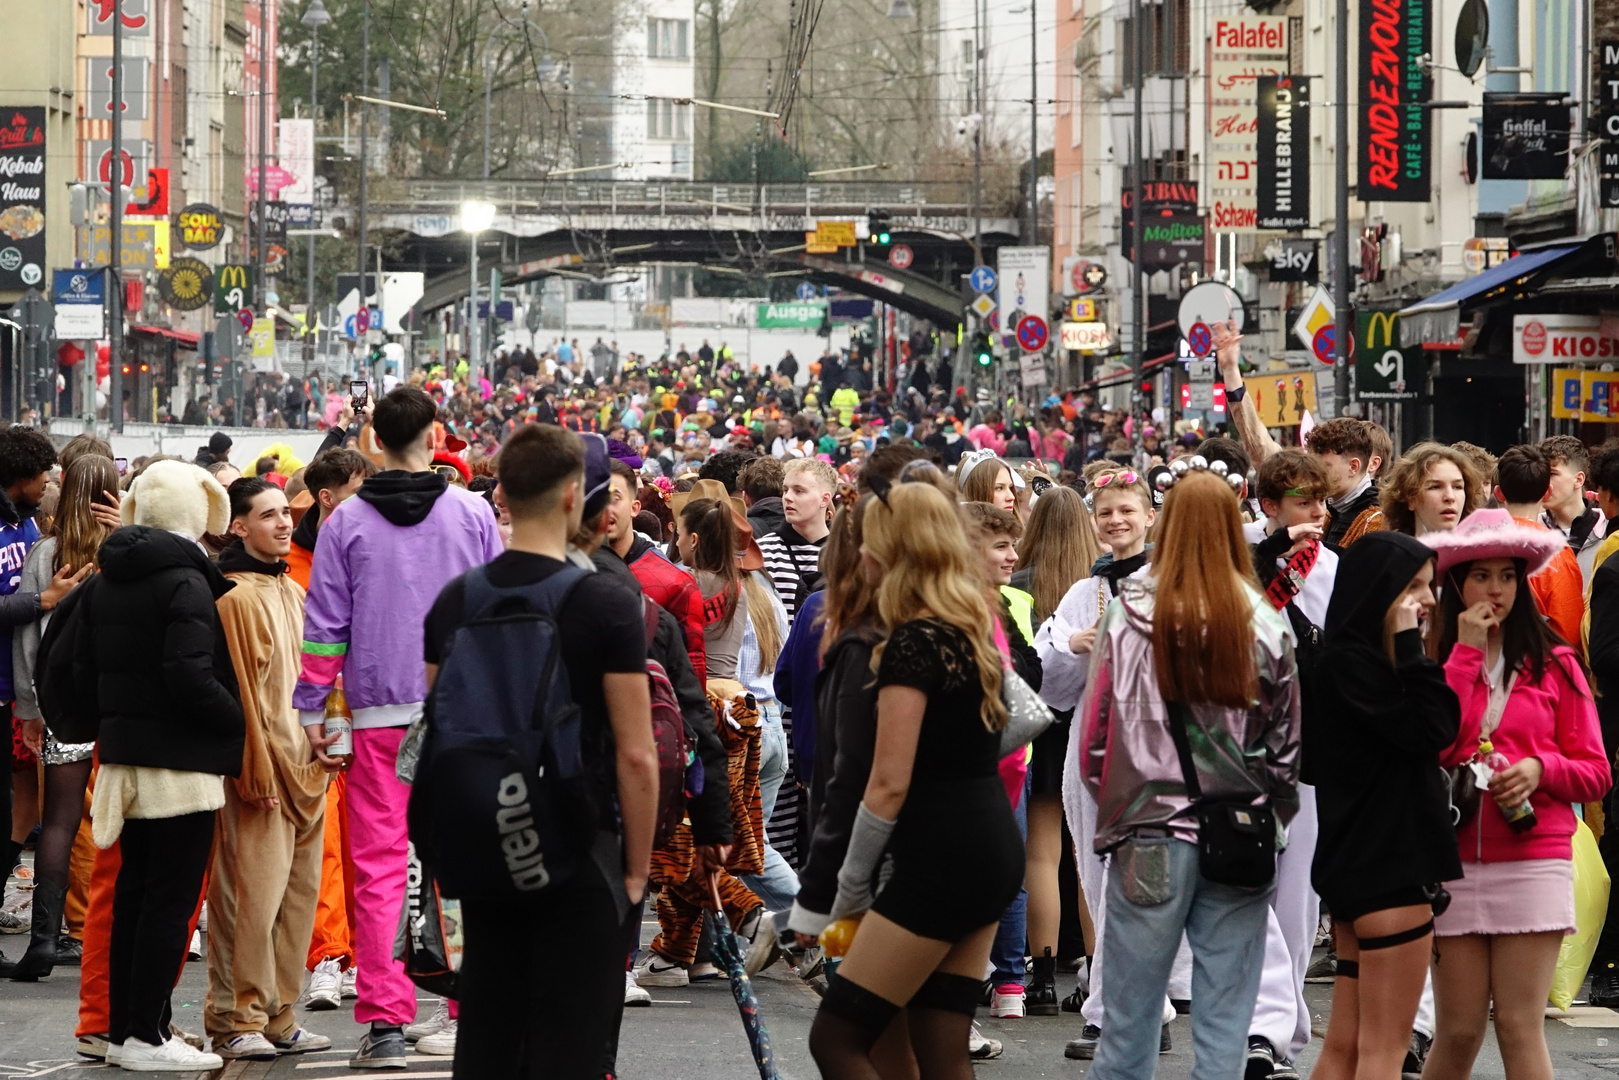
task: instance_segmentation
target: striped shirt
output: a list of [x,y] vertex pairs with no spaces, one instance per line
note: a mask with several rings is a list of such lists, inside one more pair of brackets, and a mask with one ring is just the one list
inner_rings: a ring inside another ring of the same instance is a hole
[[819,573],[819,556],[827,537],[817,541],[808,541],[789,524],[784,524],[781,528],[757,538],[757,543],[763,556],[765,572],[770,579],[787,612],[789,620],[795,617],[798,609],[811,590],[811,586]]

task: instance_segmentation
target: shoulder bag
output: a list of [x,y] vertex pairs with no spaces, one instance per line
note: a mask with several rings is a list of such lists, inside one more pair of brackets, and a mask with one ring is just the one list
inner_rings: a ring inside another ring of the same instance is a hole
[[1202,876],[1214,883],[1250,889],[1263,887],[1275,881],[1277,819],[1269,805],[1256,806],[1244,797],[1205,798],[1198,780],[1187,734],[1191,714],[1183,702],[1166,702],[1170,732],[1175,745],[1191,805],[1189,810],[1197,819],[1199,830],[1199,868]]

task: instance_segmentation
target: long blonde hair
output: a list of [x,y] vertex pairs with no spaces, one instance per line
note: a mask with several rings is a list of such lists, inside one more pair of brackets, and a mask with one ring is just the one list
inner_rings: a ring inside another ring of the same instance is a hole
[[1152,631],[1153,659],[1158,688],[1166,701],[1213,704],[1246,709],[1257,695],[1258,681],[1253,648],[1253,596],[1243,585],[1258,586],[1244,538],[1237,497],[1223,478],[1209,472],[1193,471],[1182,476],[1167,493],[1159,520],[1151,572],[1156,584]]
[[760,655],[759,675],[766,675],[774,671],[782,649],[783,641],[775,615],[775,606],[778,602],[767,586],[762,584],[755,573],[742,573],[742,580],[748,614],[756,639]]
[[102,492],[119,490],[119,478],[113,459],[91,453],[76,458],[63,472],[61,490],[50,534],[57,540],[52,569],[53,574],[68,565],[76,572],[85,565],[96,563],[99,548],[113,530],[97,521],[91,509],[95,502],[107,503]]
[[1042,622],[1051,616],[1072,585],[1089,574],[1101,551],[1093,523],[1083,500],[1072,488],[1054,485],[1037,499],[1020,543],[1016,570],[1030,569],[1030,587],[1035,615]]
[[[1002,656],[994,639],[994,618],[955,507],[938,489],[929,484],[912,483],[893,486],[886,496],[868,504],[861,523],[865,548],[885,570],[878,591],[878,611],[884,624],[892,629],[912,619],[929,618],[951,625],[966,635],[973,649],[982,691],[980,716],[988,731],[1001,731],[1008,719],[1001,700]],[[873,651],[873,670],[879,664],[884,646],[880,645]]]
[[878,621],[877,592],[866,578],[860,549],[863,542],[862,523],[869,506],[877,501],[876,496],[868,492],[855,502],[839,509],[832,520],[829,538],[820,552],[819,567],[826,580],[826,591],[819,619],[822,628],[818,654],[822,660],[834,642],[845,632],[864,623]]

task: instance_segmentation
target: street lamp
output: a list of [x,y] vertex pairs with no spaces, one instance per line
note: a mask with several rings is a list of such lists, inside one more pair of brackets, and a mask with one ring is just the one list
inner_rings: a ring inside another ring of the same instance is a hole
[[[318,107],[318,61],[319,57],[318,38],[319,29],[333,21],[322,0],[312,0],[300,22],[311,30],[311,115],[318,131],[319,114]],[[304,356],[307,371],[314,358],[316,243],[316,237],[312,232],[309,238]]]
[[470,281],[468,321],[468,359],[474,376],[481,374],[482,357],[480,335],[480,322],[477,311],[478,275],[478,239],[481,232],[487,230],[492,225],[496,210],[493,204],[481,199],[470,199],[461,204],[461,229],[469,234],[470,252]]

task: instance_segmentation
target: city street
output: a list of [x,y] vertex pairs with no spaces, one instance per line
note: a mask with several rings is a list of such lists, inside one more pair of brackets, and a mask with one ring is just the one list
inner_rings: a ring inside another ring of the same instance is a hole
[[[626,1010],[619,1063],[620,1075],[628,1080],[753,1080],[758,1076],[728,984],[720,979],[674,990],[652,990],[653,1006]],[[0,983],[0,1079],[67,1074],[104,1067],[71,1056],[78,983],[77,969],[65,968],[38,984]],[[1003,1080],[1085,1076],[1089,1063],[1064,1060],[1063,1044],[1079,1032],[1077,1016],[1000,1021],[985,1019],[981,1009],[980,1028],[1006,1045],[1001,1058],[977,1065],[979,1076]],[[817,1074],[807,1049],[807,1035],[819,999],[781,963],[754,980],[783,1080],[812,1080]],[[1619,1073],[1619,1011],[1576,1008],[1574,1016],[1547,1020],[1546,1032],[1558,1080],[1609,1080]],[[333,1038],[335,1050],[267,1063],[230,1062],[221,1076],[246,1080],[314,1080],[362,1074],[345,1066],[362,1030],[352,1022],[352,1001],[336,1012],[299,1012],[308,1028]],[[176,1020],[188,1030],[199,1030],[206,975],[204,963],[191,962],[173,998]],[[1189,1018],[1179,1016],[1171,1028],[1175,1048],[1161,1059],[1159,1076],[1167,1080],[1189,1077],[1193,1061]],[[408,1075],[415,1080],[450,1077],[451,1059],[411,1054]],[[1479,1080],[1493,1080],[1505,1075],[1491,1036],[1472,1073]],[[1309,984],[1305,990],[1321,1032],[1330,1008],[1330,986]],[[1304,1053],[1300,1072],[1306,1077],[1321,1044],[1315,1040]],[[422,1016],[432,1009],[432,998],[421,997]],[[0,938],[8,952],[22,937]],[[649,941],[657,926],[649,922],[644,929]],[[1064,993],[1068,988],[1066,975],[1058,983]]]

